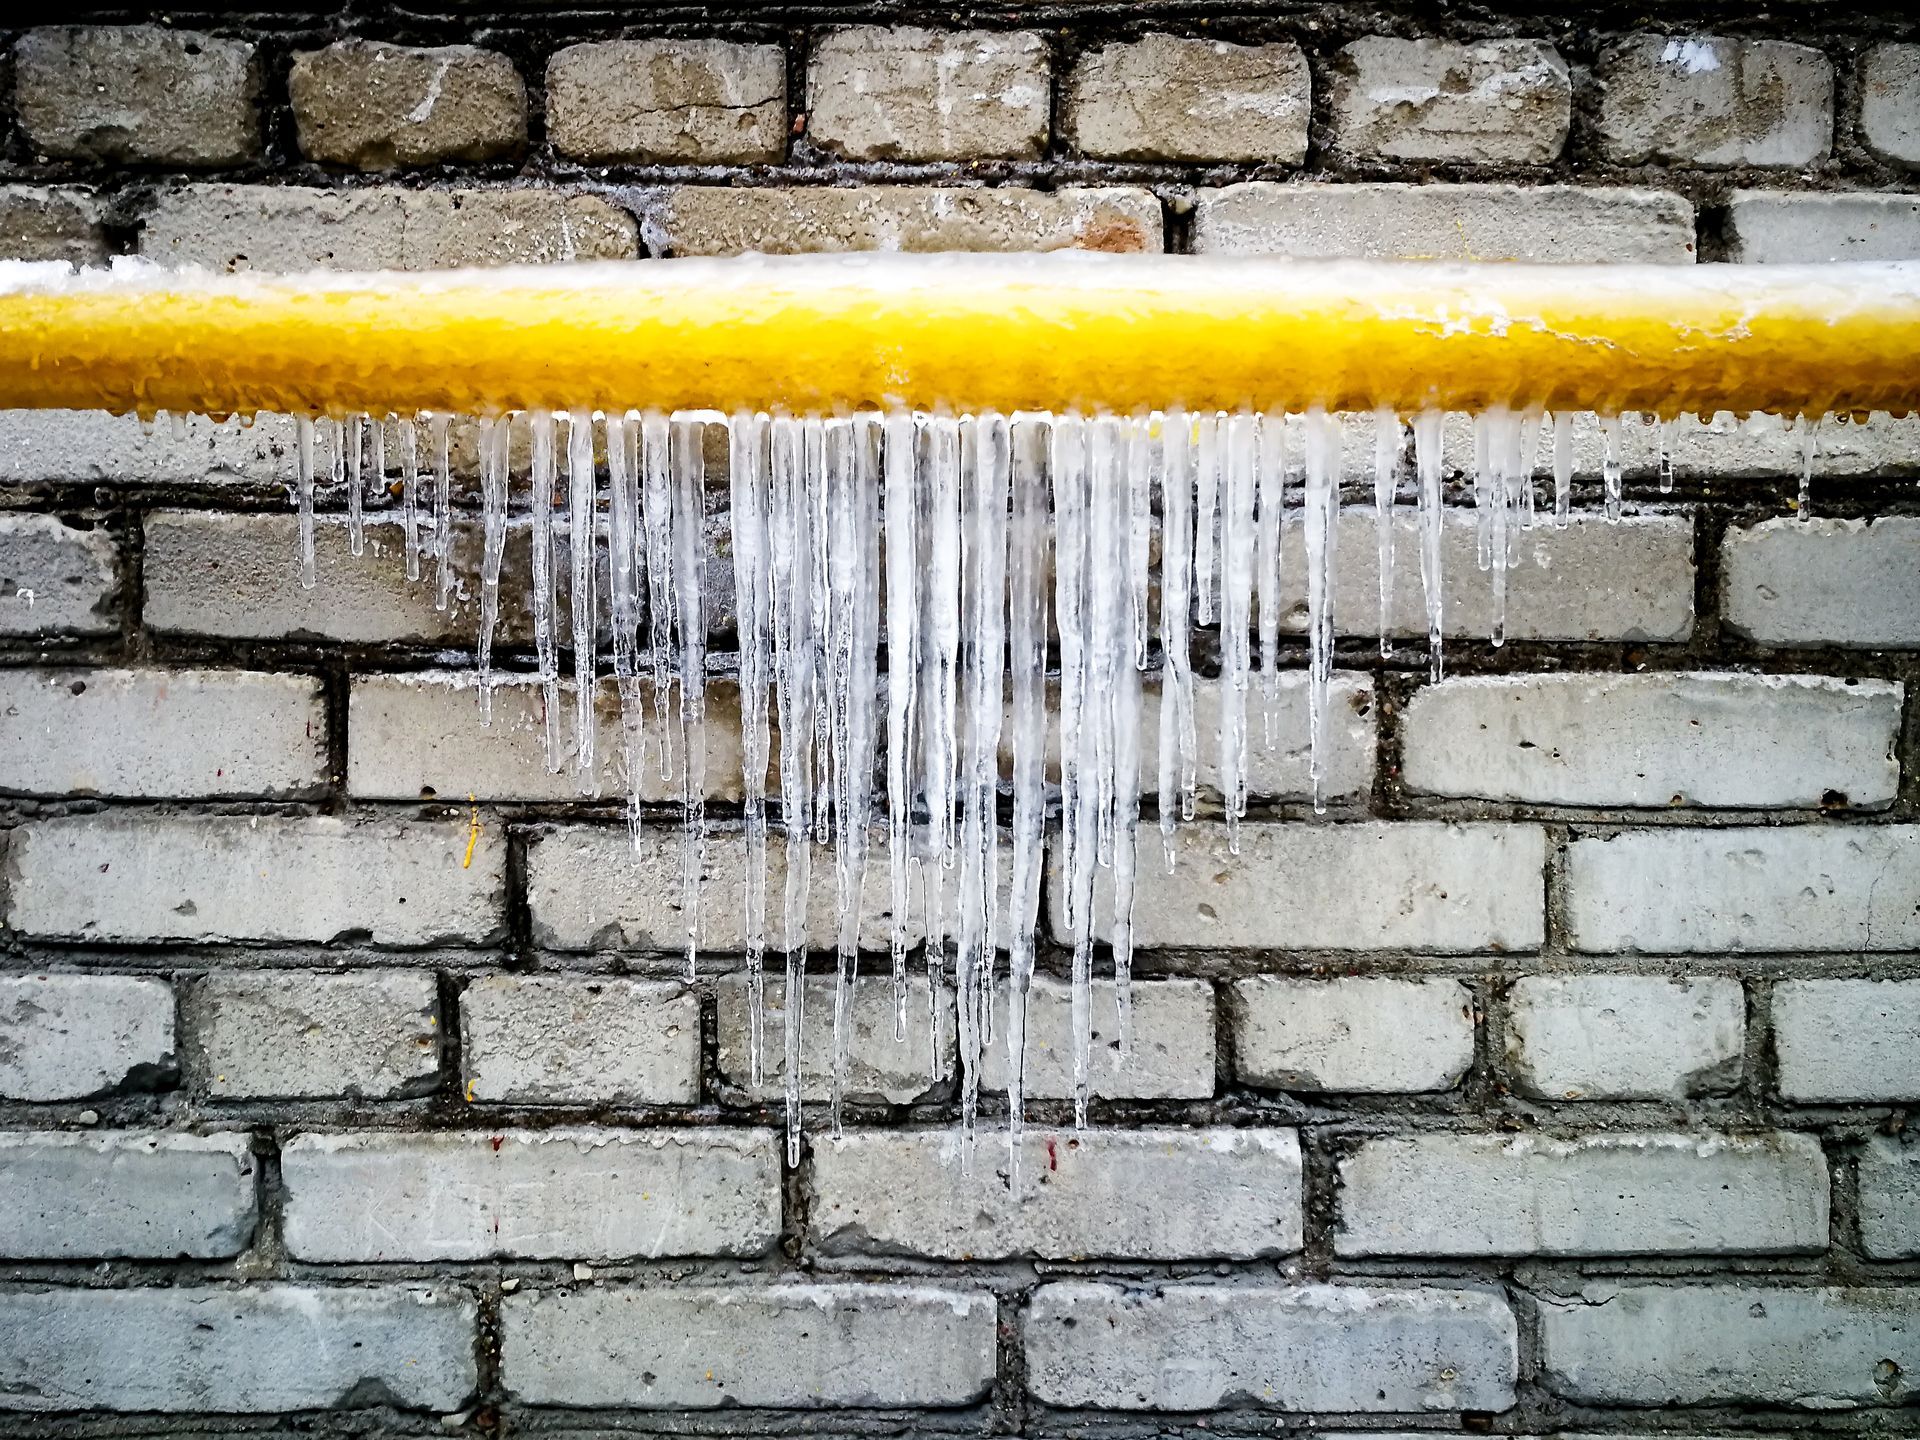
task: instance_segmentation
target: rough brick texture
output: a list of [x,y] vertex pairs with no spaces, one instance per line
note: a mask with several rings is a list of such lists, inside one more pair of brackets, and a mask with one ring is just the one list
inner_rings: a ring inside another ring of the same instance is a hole
[[0,185],[0,258],[36,261],[64,261],[77,265],[102,262],[107,256],[107,241],[102,227],[101,207],[92,192],[79,188]]
[[176,1257],[217,1258],[238,1254],[250,1240],[255,1226],[256,1165],[247,1136],[107,1132],[99,1133],[0,1133],[0,1167],[8,1176],[10,1202],[0,1220],[0,1253],[12,1259],[75,1259],[116,1256],[168,1259]]
[[1888,43],[1871,47],[1860,61],[1860,139],[1872,152],[1886,159],[1910,165],[1920,164],[1920,45]]
[[1740,190],[1734,194],[1727,209],[1730,258],[1747,263],[1803,263],[1904,260],[1920,257],[1920,197],[1912,194],[1798,194]]
[[1722,546],[1722,603],[1730,625],[1758,642],[1781,646],[1920,647],[1920,517],[1893,516],[1871,521],[1818,519],[1810,521],[1779,520],[1729,530]]
[[697,996],[680,984],[604,977],[500,976],[479,979],[461,993],[460,1020],[467,1099],[532,1104],[602,1103],[623,1105],[696,1103],[700,1096],[700,1007]]
[[1867,1256],[1889,1261],[1920,1256],[1920,1152],[1912,1145],[1885,1138],[1873,1139],[1858,1163],[1859,1209],[1862,1247]]
[[1230,998],[1236,1072],[1247,1083],[1266,1088],[1318,1092],[1382,1093],[1445,1090],[1457,1084],[1472,1061],[1474,1044],[1473,996],[1460,982],[1444,979],[1350,978],[1324,981],[1262,976],[1236,982]]
[[[1805,980],[1783,982],[1774,989],[1773,1021],[1779,1092],[1785,1097],[1806,1102],[1910,1100],[1920,1098],[1920,981]],[[1845,1034],[1845,1044],[1834,1044],[1833,1036]]]
[[433,975],[419,972],[367,971],[353,973],[209,974],[190,990],[188,1005],[208,1093],[217,1098],[391,1097],[428,1089],[439,1068],[441,1024]]
[[158,1082],[172,1066],[175,1048],[175,1004],[172,989],[160,980],[141,977],[44,973],[0,976],[0,1099],[46,1102],[82,1099],[145,1079]]
[[294,56],[287,83],[302,154],[324,164],[369,170],[513,159],[525,147],[527,126],[525,86],[507,57],[469,46],[416,49],[351,40]]
[[50,514],[0,515],[0,636],[93,635],[112,632],[117,624],[110,608],[116,587],[115,549],[109,536]]
[[1107,46],[1080,57],[1067,84],[1064,117],[1065,141],[1082,155],[1107,159],[1185,161],[1229,160],[1298,165],[1305,159],[1310,115],[1310,78],[1304,54],[1293,44],[1245,45],[1151,34],[1135,42]]
[[808,74],[808,138],[830,153],[856,160],[968,160],[1037,157],[1046,143],[1050,88],[1046,48],[1039,36],[1027,32],[937,31],[906,27],[856,27],[829,33],[813,47]]
[[1565,144],[1570,123],[1572,88],[1567,65],[1550,43],[1526,39],[1492,40],[1467,45],[1371,36],[1346,45],[1336,57],[1331,98],[1335,146],[1356,158],[1540,165],[1556,160]]
[[1626,975],[1534,975],[1516,981],[1507,995],[1506,1064],[1514,1086],[1524,1094],[1547,1100],[1675,1099],[1730,1090],[1740,1076],[1745,1032],[1745,995],[1738,980],[1705,976],[1686,980]]
[[1826,156],[1832,141],[1834,111],[1832,63],[1818,50],[1800,44],[1713,36],[1637,35],[1621,39],[1604,50],[1596,73],[1602,90],[1597,132],[1605,155],[1626,165],[1665,161],[1704,166],[1803,166]]
[[548,134],[557,153],[586,162],[673,161],[708,163],[763,163],[781,160],[786,146],[786,70],[784,52],[777,46],[696,39],[615,41],[575,45],[556,52],[546,73]]

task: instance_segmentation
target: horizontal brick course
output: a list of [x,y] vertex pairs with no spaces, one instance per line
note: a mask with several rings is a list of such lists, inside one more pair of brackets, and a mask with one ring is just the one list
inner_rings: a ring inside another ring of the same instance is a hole
[[[951,987],[939,989],[937,1053],[924,971],[909,978],[905,1038],[896,1041],[894,987],[888,967],[874,965],[856,976],[848,1011],[851,1025],[843,1074],[844,1100],[857,1103],[906,1104],[948,1091],[954,1075],[956,1026]],[[776,957],[765,983],[761,1031],[761,1083],[752,1084],[749,982],[745,975],[722,976],[715,981],[717,1064],[722,1079],[758,1103],[776,1103],[784,1093],[786,985]],[[834,1061],[834,977],[814,975],[803,980],[803,1024],[799,1092],[805,1103],[821,1103],[830,1099]]]
[[1517,1091],[1544,1100],[1678,1099],[1730,1090],[1740,1077],[1745,1033],[1745,996],[1739,980],[1709,976],[1677,980],[1654,976],[1608,975],[1534,975],[1516,980],[1507,996],[1506,1066]]
[[1883,261],[1920,258],[1920,195],[1875,193],[1794,194],[1769,191],[1735,191],[1726,207],[1729,259],[1749,263],[1815,263],[1846,260]]
[[1026,32],[952,31],[895,26],[850,28],[828,32],[812,45],[807,82],[807,138],[832,154],[851,159],[919,161],[1038,157],[1048,134],[1050,83],[1046,48],[1038,35]]
[[1300,47],[1287,42],[1244,46],[1220,40],[1149,34],[1135,41],[1105,45],[1080,56],[1064,86],[1063,137],[1070,148],[1088,157],[1153,161],[1230,161],[1298,165],[1306,159],[1310,108],[1310,74]]
[[347,1096],[376,1099],[426,1092],[439,1071],[441,1023],[434,976],[424,972],[363,970],[352,972],[209,973],[190,988],[187,1002],[210,1096],[217,1098],[297,1098]]
[[114,1090],[143,1078],[160,1078],[172,1069],[175,1046],[175,1003],[171,987],[162,980],[139,977],[58,973],[0,976],[0,1099],[46,1102],[81,1099]]
[[1778,1090],[1783,1098],[1809,1103],[1876,1102],[1920,1099],[1920,981],[1862,980],[1785,980],[1774,986],[1772,1014]]
[[1464,44],[1435,40],[1368,36],[1345,45],[1333,59],[1331,99],[1334,148],[1359,159],[1448,161],[1478,164],[1545,165],[1557,158],[1565,144],[1571,117],[1572,87],[1567,66],[1551,43],[1529,39],[1496,39]]
[[1236,981],[1229,991],[1236,1074],[1245,1082],[1260,1087],[1312,1092],[1385,1093],[1445,1090],[1457,1085],[1472,1063],[1474,1048],[1473,996],[1466,986],[1455,980],[1362,977],[1322,980],[1262,976]]
[[[1216,1019],[1212,985],[1189,979],[1135,980],[1130,987],[1132,1024],[1130,1049],[1123,1054],[1119,1047],[1116,985],[1109,980],[1095,980],[1090,987],[1089,1094],[1102,1099],[1206,1099],[1215,1092]],[[1074,1096],[1071,986],[1059,980],[1037,975],[1031,983],[1028,999],[1024,1075],[1027,1100],[1066,1100]],[[983,1058],[980,1084],[988,1091],[1005,1091],[1012,1069],[1006,1046],[1010,987],[1003,982],[995,991],[992,1024],[993,1043]]]
[[600,41],[569,46],[554,53],[546,72],[546,130],[557,154],[585,162],[658,161],[743,164],[777,162],[784,156],[786,143],[786,59],[781,47],[705,38]]
[[473,163],[514,159],[526,147],[527,101],[525,85],[507,56],[466,45],[416,48],[345,39],[319,50],[294,55],[287,86],[300,148],[305,157],[326,164],[373,171],[446,163]]
[[1833,138],[1834,80],[1832,65],[1816,48],[1773,40],[1691,35],[1631,35],[1604,46],[1594,68],[1601,92],[1596,130],[1606,159],[1628,165],[1663,162],[1712,167],[1791,167],[1809,165],[1827,155]]
[[1721,545],[1722,605],[1728,626],[1759,643],[1789,647],[1822,646],[1920,649],[1920,517],[1886,516],[1872,521],[1823,519],[1766,521],[1752,527],[1730,527]]
[[111,606],[118,582],[112,538],[102,530],[83,528],[51,514],[0,515],[0,636],[73,634],[96,635],[114,632],[118,623]]
[[603,977],[493,975],[475,981],[460,994],[464,1095],[469,1101],[529,1104],[694,1104],[701,1098],[701,1010],[696,996],[678,983]]
[[10,1203],[0,1213],[0,1254],[11,1259],[170,1258],[221,1258],[238,1254],[251,1241],[256,1219],[256,1166],[246,1134],[198,1135],[111,1131],[87,1133],[0,1132],[0,1172],[6,1175]]

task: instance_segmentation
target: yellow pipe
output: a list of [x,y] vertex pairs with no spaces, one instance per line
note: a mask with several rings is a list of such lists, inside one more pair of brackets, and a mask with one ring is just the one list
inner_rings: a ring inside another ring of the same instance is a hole
[[1920,406],[1920,264],[1646,267],[1300,262],[1260,258],[1059,255],[758,257],[397,275],[209,276],[137,268],[73,277],[57,267],[16,267],[0,275],[0,406],[183,411],[333,413],[644,407],[828,411],[897,406],[958,411],[1208,409],[1481,409],[1496,405],[1616,412],[1906,410]]

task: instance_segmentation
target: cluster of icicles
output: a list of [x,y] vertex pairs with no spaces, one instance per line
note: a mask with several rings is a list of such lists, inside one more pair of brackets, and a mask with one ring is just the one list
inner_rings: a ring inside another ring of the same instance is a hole
[[[1274,743],[1284,526],[1304,527],[1311,774],[1318,811],[1327,745],[1342,428],[1329,413],[1113,416],[864,414],[827,418],[705,412],[528,412],[529,474],[510,475],[508,416],[479,422],[483,516],[478,653],[480,711],[487,720],[510,496],[523,487],[530,508],[534,629],[550,770],[565,767],[554,496],[564,482],[567,532],[606,538],[612,668],[621,700],[630,825],[638,836],[649,691],[662,776],[681,747],[683,908],[690,976],[699,937],[706,759],[705,426],[728,430],[747,880],[744,921],[753,1085],[762,1084],[771,746],[778,735],[777,825],[784,841],[784,1094],[789,1154],[799,1156],[802,992],[807,936],[811,846],[832,846],[836,969],[831,1116],[838,1133],[871,826],[885,815],[896,1037],[928,1024],[938,1080],[945,967],[957,999],[963,1134],[970,1154],[983,1049],[991,1036],[997,937],[1008,950],[1009,1129],[1018,1155],[1027,997],[1033,971],[1048,797],[1050,629],[1058,644],[1059,884],[1071,949],[1074,1113],[1085,1126],[1097,910],[1105,907],[1122,1057],[1129,1043],[1130,916],[1139,857],[1142,673],[1159,669],[1158,826],[1170,869],[1176,824],[1195,815],[1199,755],[1189,641],[1195,627],[1217,626],[1220,695],[1216,776],[1230,846],[1247,807],[1248,746]],[[1568,524],[1573,418],[1493,410],[1476,418],[1472,467],[1480,565],[1494,586],[1493,643],[1502,643],[1507,575],[1518,533],[1536,524],[1534,471],[1542,446],[1550,455],[1555,526]],[[1435,412],[1378,416],[1374,461],[1382,655],[1388,654],[1396,495],[1411,464],[1432,676],[1441,671],[1442,419]],[[443,609],[453,588],[448,418],[437,415],[394,421],[408,577],[431,561]],[[361,553],[364,473],[385,489],[387,423],[297,419],[299,531],[304,584],[314,584],[314,478],[322,453],[348,500],[349,548]],[[569,545],[574,764],[584,792],[596,788],[594,703],[600,603],[593,545]],[[1605,515],[1620,515],[1619,421],[1603,418]],[[930,1010],[910,1016],[908,970],[919,909]],[[999,809],[1003,737],[1011,749],[1011,826],[1004,834]],[[1002,845],[1012,852],[1002,915]]]

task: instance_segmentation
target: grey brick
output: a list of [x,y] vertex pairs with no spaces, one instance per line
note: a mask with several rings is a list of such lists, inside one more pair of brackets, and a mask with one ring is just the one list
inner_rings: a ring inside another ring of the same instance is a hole
[[1403,777],[1408,789],[1443,795],[1575,805],[1771,807],[1882,806],[1896,798],[1900,775],[1896,751],[1905,691],[1899,682],[1808,676],[1682,672],[1627,675],[1539,675],[1454,679],[1417,691],[1403,710]]
[[434,976],[416,971],[307,972],[211,973],[192,986],[188,1002],[210,1094],[216,1098],[290,1098],[348,1096],[375,1099],[425,1091],[438,1073],[440,1020]]
[[205,669],[46,669],[0,670],[0,716],[7,720],[12,742],[0,752],[0,789],[32,794],[149,797],[257,796],[293,798],[316,795],[327,783],[327,730],[319,680],[299,675]]
[[1875,520],[1787,519],[1729,528],[1722,544],[1722,607],[1727,623],[1739,634],[1768,645],[1920,649],[1920,517],[1888,516]]
[[1867,50],[1860,63],[1860,139],[1871,152],[1884,159],[1909,165],[1920,163],[1920,45],[1882,42]]
[[28,144],[39,155],[113,165],[148,164],[196,168],[231,166],[259,157],[262,148],[258,110],[262,78],[253,44],[151,25],[50,27],[27,32],[14,46],[14,86],[21,127]]
[[1775,986],[1773,998],[1773,1039],[1778,1068],[1778,1089],[1783,1098],[1810,1103],[1920,1099],[1920,982],[1861,979],[1782,981]]
[[[1142,866],[1134,893],[1133,939],[1140,948],[1410,950],[1453,954],[1486,948],[1510,951],[1536,949],[1542,940],[1544,839],[1536,827],[1370,821],[1350,824],[1243,823],[1239,855],[1230,854],[1224,825],[1191,823],[1178,832],[1174,873],[1154,864]],[[1057,846],[1050,858],[1050,933],[1065,934]],[[1105,940],[1111,904],[1104,883],[1096,885],[1096,933]],[[1284,873],[1289,883],[1276,890],[1270,877]]]
[[1832,64],[1817,49],[1773,40],[1707,36],[1631,35],[1604,46],[1595,66],[1601,94],[1596,130],[1603,155],[1614,162],[1632,165],[1663,162],[1705,166],[1803,167],[1825,157],[1831,149],[1834,112]]
[[1454,161],[1462,163],[1544,165],[1558,158],[1566,142],[1571,116],[1572,87],[1567,66],[1550,42],[1526,39],[1494,39],[1462,44],[1427,38],[1412,40],[1370,35],[1345,45],[1334,58],[1331,97],[1333,145],[1342,152],[1365,159]]
[[1872,1258],[1886,1260],[1920,1257],[1920,1148],[1889,1137],[1876,1137],[1869,1141],[1858,1162],[1859,1216],[1863,1252]]
[[624,1287],[508,1297],[502,1308],[502,1368],[506,1391],[526,1404],[708,1410],[725,1406],[856,1409],[967,1405],[985,1397],[995,1375],[996,1304],[991,1292],[930,1286],[779,1284],[767,1286]]
[[831,153],[851,159],[920,161],[1039,157],[1048,132],[1050,86],[1046,47],[1035,33],[927,29],[903,27],[852,27],[827,33],[812,46],[807,83],[808,138]]
[[310,161],[365,170],[383,170],[446,163],[477,163],[517,158],[526,147],[527,101],[525,84],[507,56],[466,45],[414,48],[350,39],[293,56],[287,86],[301,151]]
[[1729,260],[1751,263],[1801,263],[1840,260],[1878,261],[1920,259],[1920,195],[1871,193],[1791,194],[1763,191],[1734,191],[1726,208]]
[[1218,40],[1150,33],[1135,42],[1107,44],[1078,58],[1067,84],[1064,114],[1064,139],[1078,153],[1098,158],[1161,161],[1228,161],[1296,165],[1305,162],[1310,111],[1310,74],[1300,47],[1283,42],[1247,46]]
[[1776,1132],[1752,1138],[1667,1134],[1605,1134],[1564,1141],[1535,1136],[1441,1135],[1369,1140],[1339,1165],[1339,1217],[1333,1244],[1338,1255],[1445,1256],[1818,1253],[1828,1245],[1829,1176],[1821,1147],[1816,1137]]
[[1469,1290],[1332,1285],[1170,1284],[1151,1288],[1075,1281],[1042,1285],[1029,1304],[1025,1334],[1028,1390],[1043,1405],[1196,1412],[1231,1403],[1288,1411],[1385,1412],[1500,1411],[1512,1406],[1518,1371],[1516,1323],[1496,1293]]
[[177,1288],[16,1290],[0,1295],[0,1409],[48,1412],[86,1409],[128,1412],[285,1412],[330,1408],[367,1385],[402,1410],[451,1411],[476,1387],[477,1306],[458,1288],[403,1285],[332,1287],[257,1283],[238,1287],[182,1286]]
[[163,980],[113,975],[40,974],[0,976],[0,1098],[41,1102],[81,1099],[116,1089],[143,1076],[158,1077],[171,1069],[175,1044],[174,996]]
[[1243,1081],[1256,1086],[1307,1092],[1386,1093],[1444,1090],[1456,1087],[1472,1063],[1474,1043],[1473,997],[1457,980],[1360,977],[1320,980],[1257,976],[1235,982],[1229,992],[1236,1072]]
[[[941,986],[938,1063],[933,1060],[935,1040],[929,1019],[928,984],[923,972],[908,980],[906,1038],[895,1040],[893,978],[877,965],[856,977],[849,1013],[852,1026],[844,1075],[844,1098],[857,1103],[909,1104],[927,1097],[952,1081],[955,1064],[955,1023],[951,988]],[[783,1031],[786,993],[784,974],[769,968],[763,1000],[761,1084],[752,1085],[748,984],[746,975],[724,976],[715,981],[718,1070],[723,1080],[757,1103],[773,1103],[783,1095],[785,1064]],[[806,1103],[824,1103],[830,1099],[834,1057],[833,1016],[835,980],[827,976],[808,976],[804,982],[800,1093]]]
[[1915,1392],[1903,1377],[1920,1371],[1920,1290],[1905,1288],[1794,1288],[1730,1285],[1639,1285],[1595,1283],[1575,1298],[1541,1305],[1544,1382],[1556,1393],[1579,1402],[1649,1406],[1726,1403],[1776,1405],[1821,1411],[1907,1402]]
[[681,186],[654,192],[642,210],[642,230],[649,252],[656,255],[733,255],[748,252],[779,254],[883,250],[906,251],[1024,252],[1081,249],[1115,252],[1159,252],[1164,242],[1160,202],[1144,189],[1067,187],[1046,192],[1014,187],[970,188],[879,184],[857,188]]
[[91,1133],[0,1133],[0,1173],[6,1174],[10,1203],[0,1215],[0,1254],[12,1259],[81,1259],[108,1257],[212,1259],[236,1255],[248,1245],[255,1227],[256,1168],[248,1136],[115,1131]]
[[1683,197],[1668,191],[1598,187],[1378,183],[1344,184],[1251,181],[1197,192],[1193,241],[1196,252],[1276,254],[1300,258],[1331,258],[1689,263],[1694,259],[1693,209]]
[[351,821],[330,817],[172,817],[140,814],[79,816],[33,822],[16,829],[7,862],[11,882],[7,922],[23,935],[80,941],[222,941],[324,942],[355,939],[381,947],[487,942],[503,925],[505,842],[494,826],[484,828],[469,865],[462,864],[469,837],[466,823]]
[[603,41],[569,46],[554,53],[546,72],[547,131],[557,154],[585,162],[658,161],[722,164],[778,163],[785,155],[787,123],[785,52],[777,45],[748,44],[713,38]]
[[148,427],[135,415],[113,415],[102,410],[0,410],[0,480],[28,485],[59,482],[104,485],[178,485],[202,487],[281,482],[291,487],[295,477],[295,429],[292,417],[262,414],[244,426],[236,419],[218,423],[205,416],[189,416]]
[[[1206,1099],[1215,1091],[1215,1008],[1211,984],[1191,979],[1135,980],[1131,987],[1133,1020],[1132,1049],[1123,1057],[1117,1045],[1117,988],[1111,980],[1096,980],[1091,987],[1090,1094],[1103,1099]],[[1028,996],[1024,1091],[1028,1100],[1064,1100],[1074,1097],[1071,986],[1045,976],[1035,976]],[[984,1053],[980,1081],[986,1091],[1005,1092],[1012,1067],[1006,1048],[1010,988],[1004,981],[995,990],[992,1027],[994,1042]]]
[[102,529],[81,527],[55,515],[15,514],[0,516],[0,635],[108,634],[119,628],[110,607],[117,587],[114,541]]
[[1607,975],[1534,975],[1516,980],[1507,998],[1506,1064],[1514,1086],[1522,1094],[1549,1100],[1676,1099],[1731,1090],[1741,1073],[1745,1032],[1745,1000],[1741,982],[1732,978]]
[[1302,1169],[1294,1131],[1143,1129],[1082,1137],[1072,1132],[1028,1131],[1020,1143],[1019,1184],[1010,1184],[1003,1136],[983,1132],[977,1139],[971,1175],[963,1169],[963,1143],[957,1132],[851,1132],[813,1145],[810,1227],[813,1242],[828,1256],[898,1255],[950,1260],[1114,1258],[1136,1260],[1251,1259],[1296,1251],[1302,1246]]
[[1570,847],[1567,874],[1569,940],[1576,950],[1651,954],[1910,949],[1920,945],[1920,827],[1821,825],[1760,828],[1672,829],[1576,839]]
[[100,263],[108,254],[100,207],[92,191],[80,188],[19,185],[0,186],[0,257],[13,260],[40,261],[62,261],[78,266]]
[[553,190],[408,190],[390,187],[326,190],[288,186],[186,185],[161,193],[148,212],[138,245],[142,255],[166,265],[196,264],[217,270],[303,271],[310,269],[418,269],[633,258],[637,252],[637,230],[631,216],[597,196]]
[[701,1046],[700,1007],[696,996],[680,984],[606,977],[496,975],[481,978],[462,991],[460,1010],[466,1098],[471,1101],[531,1104],[695,1104],[700,1100]]
[[578,1128],[539,1130],[299,1135],[282,1147],[282,1175],[286,1189],[285,1240],[289,1252],[302,1260],[330,1262],[449,1261],[507,1258],[606,1260],[692,1255],[753,1256],[772,1248],[780,1229],[780,1169],[772,1134],[764,1130]]

